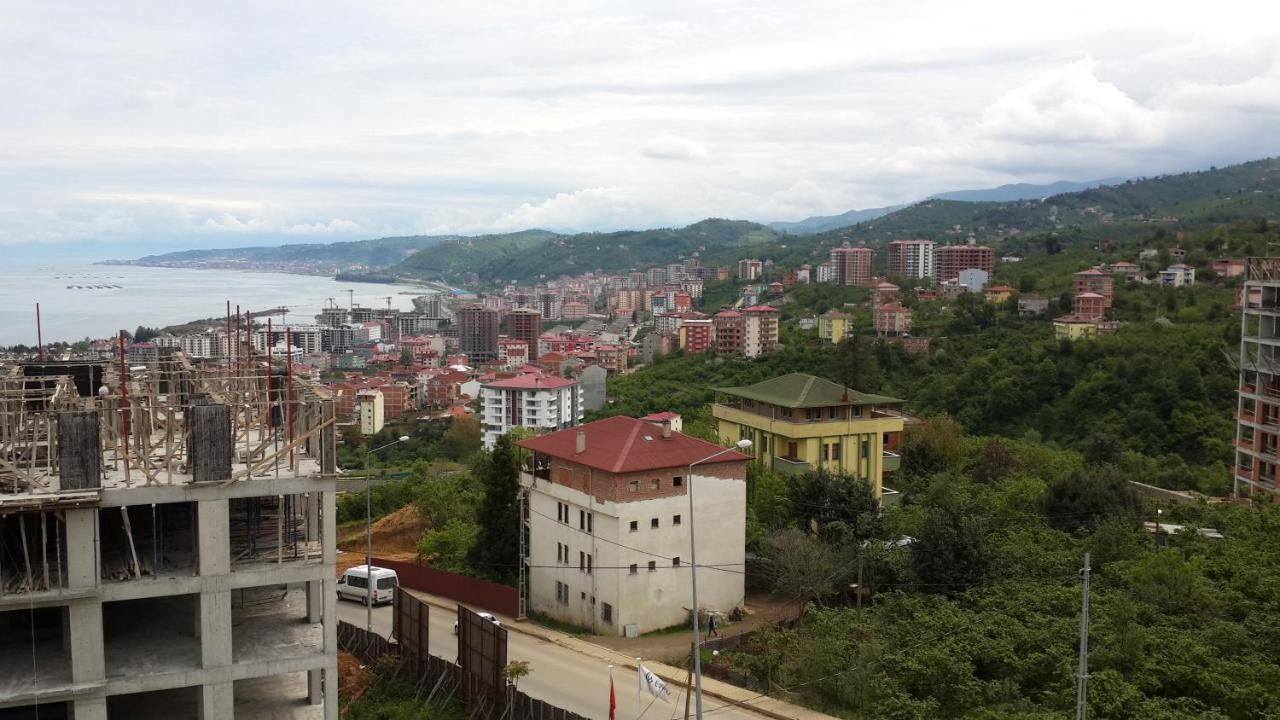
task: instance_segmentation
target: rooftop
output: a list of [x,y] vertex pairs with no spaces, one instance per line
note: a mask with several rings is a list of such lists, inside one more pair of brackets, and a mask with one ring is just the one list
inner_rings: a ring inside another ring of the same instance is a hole
[[551,376],[544,376],[530,373],[506,379],[493,381],[484,385],[489,388],[534,390],[539,389],[555,389],[575,385],[575,381],[563,378]]
[[[719,452],[725,452],[708,463],[743,462],[751,460],[750,456],[734,451],[726,452],[720,446],[674,431],[664,438],[661,431],[646,421],[624,416],[615,416],[576,427],[520,441],[517,446],[611,473],[638,472],[662,468],[683,467],[703,460]],[[585,434],[585,452],[577,453],[578,433]]]
[[904,403],[904,401],[890,397],[860,392],[825,379],[801,373],[791,373],[760,382],[749,386],[717,388],[717,392],[784,407],[797,408]]

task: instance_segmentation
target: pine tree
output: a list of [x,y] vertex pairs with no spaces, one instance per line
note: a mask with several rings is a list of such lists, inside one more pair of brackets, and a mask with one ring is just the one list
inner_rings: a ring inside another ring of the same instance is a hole
[[483,488],[485,493],[479,515],[480,532],[476,542],[468,553],[468,562],[479,574],[501,581],[515,577],[518,565],[520,520],[518,499],[519,487],[517,458],[510,438],[505,435],[499,437],[492,451],[481,455],[476,461],[473,474]]

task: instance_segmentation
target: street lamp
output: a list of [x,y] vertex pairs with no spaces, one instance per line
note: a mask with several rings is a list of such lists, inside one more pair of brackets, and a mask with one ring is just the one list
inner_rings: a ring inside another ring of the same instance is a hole
[[694,466],[707,462],[727,453],[750,448],[753,443],[748,439],[742,439],[732,448],[727,448],[689,464],[686,484],[689,501],[690,559],[692,598],[693,609],[692,616],[694,677],[695,676],[696,719],[702,720],[702,677],[700,657],[699,606],[697,594],[696,571],[697,563],[696,559],[695,524],[692,479]]
[[367,618],[367,630],[372,633],[373,585],[371,527],[371,459],[374,454],[394,445],[411,440],[409,436],[403,435],[396,440],[366,452],[364,459],[364,465],[366,480],[366,592]]

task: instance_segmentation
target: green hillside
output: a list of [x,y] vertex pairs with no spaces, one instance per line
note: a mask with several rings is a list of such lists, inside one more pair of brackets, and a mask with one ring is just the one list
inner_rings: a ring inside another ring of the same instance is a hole
[[755,223],[720,219],[708,219],[683,228],[562,235],[537,230],[505,235],[492,235],[450,240],[418,253],[388,270],[389,274],[420,279],[460,280],[473,271],[484,283],[522,282],[596,270],[619,272],[659,265],[698,255],[708,262],[727,262],[742,256],[750,246],[769,246],[781,237],[776,231]]
[[134,260],[129,264],[178,266],[202,264],[251,263],[302,263],[314,265],[385,267],[396,264],[418,251],[451,239],[456,236],[403,236],[323,244],[317,243],[213,249],[188,250],[149,256]]

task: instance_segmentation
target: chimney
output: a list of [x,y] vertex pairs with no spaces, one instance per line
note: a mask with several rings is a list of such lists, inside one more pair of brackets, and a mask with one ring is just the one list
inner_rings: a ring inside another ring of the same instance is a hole
[[665,419],[662,423],[662,437],[668,440],[671,436],[672,430],[671,423],[670,419]]
[[580,454],[586,452],[586,435],[585,431],[578,430],[576,434],[576,446],[575,453]]

